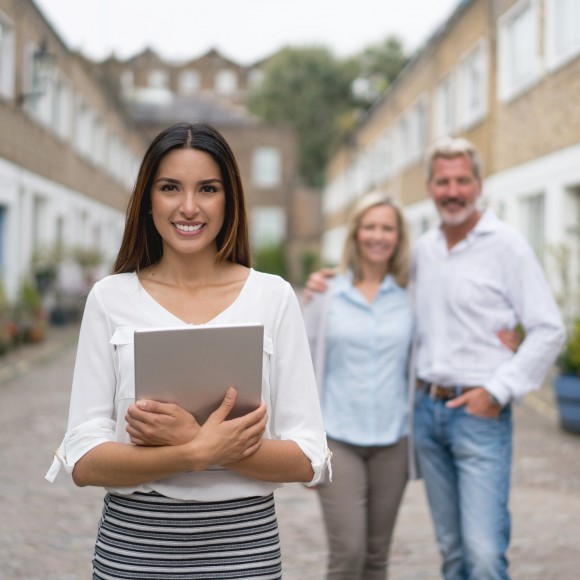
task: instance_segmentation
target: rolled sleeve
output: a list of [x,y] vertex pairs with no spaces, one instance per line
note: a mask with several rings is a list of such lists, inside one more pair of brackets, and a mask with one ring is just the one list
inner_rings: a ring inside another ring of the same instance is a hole
[[72,387],[67,431],[61,444],[55,453],[52,464],[46,476],[49,481],[53,481],[63,465],[70,475],[76,462],[89,451],[103,442],[115,440],[116,421],[115,404],[116,384],[117,384],[114,360],[114,346],[108,343],[112,334],[106,313],[98,297],[97,285],[88,295],[80,331]]
[[115,421],[104,419],[93,419],[67,432],[62,442],[59,447],[55,452],[52,464],[45,477],[48,481],[53,482],[63,466],[67,474],[71,474],[77,461],[92,449],[102,443],[115,440]]
[[270,384],[276,387],[272,392],[271,434],[275,438],[294,441],[308,458],[314,472],[314,476],[309,485],[314,485],[328,478],[330,473],[330,452],[327,446],[315,377],[305,327],[297,299],[289,285],[279,317],[274,338],[275,347],[270,372]]
[[484,386],[503,406],[512,400],[521,400],[528,392],[539,388],[557,357],[565,339],[565,332],[561,314],[557,306],[542,270],[531,249],[524,247],[507,269],[506,282],[508,297],[526,332],[525,338],[515,354],[501,366]]

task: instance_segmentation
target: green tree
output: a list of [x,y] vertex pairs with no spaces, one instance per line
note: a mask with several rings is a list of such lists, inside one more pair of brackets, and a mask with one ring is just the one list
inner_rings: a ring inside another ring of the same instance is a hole
[[358,97],[370,104],[378,97],[385,92],[409,61],[401,40],[396,36],[391,35],[381,42],[367,47],[357,58],[359,69],[359,73],[355,82],[355,87],[359,86],[359,91],[354,90]]
[[353,109],[354,103],[351,91],[352,82],[358,72],[351,61],[342,62],[334,58],[330,51],[322,47],[312,47],[292,48],[288,47],[274,55],[265,66],[263,83],[249,97],[248,104],[250,111],[271,123],[287,123],[295,128],[298,139],[298,151],[300,173],[307,184],[317,187],[322,186],[325,168],[331,151],[343,133],[339,119]]

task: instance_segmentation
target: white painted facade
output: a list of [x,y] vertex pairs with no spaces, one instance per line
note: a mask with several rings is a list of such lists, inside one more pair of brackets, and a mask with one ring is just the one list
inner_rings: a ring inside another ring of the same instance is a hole
[[[30,274],[30,266],[34,249],[53,247],[58,240],[65,248],[84,247],[100,250],[105,259],[101,268],[104,272],[109,269],[119,247],[124,224],[124,214],[79,192],[71,190],[60,184],[33,173],[24,168],[0,158],[0,272],[8,298],[13,301],[24,277]],[[69,267],[63,285],[73,290],[78,283],[78,275]]]

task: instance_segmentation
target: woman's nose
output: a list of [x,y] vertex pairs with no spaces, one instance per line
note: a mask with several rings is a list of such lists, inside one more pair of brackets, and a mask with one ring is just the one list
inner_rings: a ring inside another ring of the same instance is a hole
[[182,200],[181,209],[185,216],[193,216],[197,211],[198,207],[197,203],[197,199],[194,193],[190,192],[186,192]]

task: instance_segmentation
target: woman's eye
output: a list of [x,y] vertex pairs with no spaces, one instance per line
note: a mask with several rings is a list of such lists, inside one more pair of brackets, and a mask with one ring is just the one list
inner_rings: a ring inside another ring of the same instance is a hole
[[206,185],[201,188],[201,192],[206,193],[213,193],[217,192],[217,188],[215,186],[211,185]]
[[163,184],[160,189],[165,192],[175,191],[176,190],[176,186],[173,184]]

